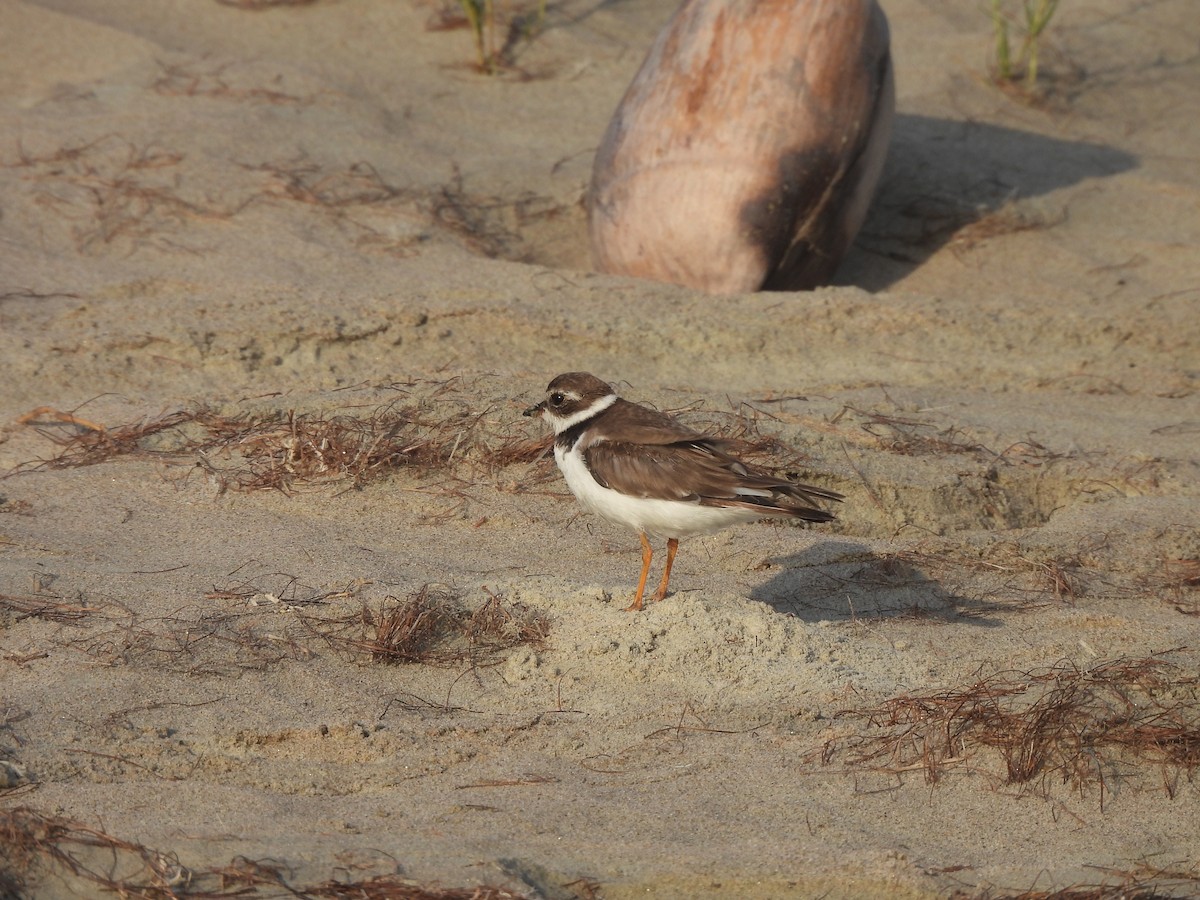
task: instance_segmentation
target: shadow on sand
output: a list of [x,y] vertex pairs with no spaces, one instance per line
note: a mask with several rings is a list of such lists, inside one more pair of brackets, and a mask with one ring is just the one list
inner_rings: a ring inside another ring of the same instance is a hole
[[834,284],[858,286],[870,291],[882,290],[908,275],[968,226],[989,217],[1010,203],[1042,196],[1089,179],[1108,176],[1135,168],[1140,161],[1133,155],[1105,145],[1062,139],[986,123],[904,114],[896,118],[888,159],[873,206],[856,242],[839,269]]
[[769,560],[779,570],[769,581],[751,590],[750,597],[807,622],[834,622],[902,617],[958,622],[986,627],[998,627],[1002,622],[986,614],[1006,608],[984,600],[957,595],[908,561],[896,555],[879,555],[859,543],[832,539],[796,554]]

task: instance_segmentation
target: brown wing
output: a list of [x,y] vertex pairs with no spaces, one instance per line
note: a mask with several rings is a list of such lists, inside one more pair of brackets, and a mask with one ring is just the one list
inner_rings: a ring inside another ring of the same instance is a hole
[[618,398],[611,408],[611,418],[619,421],[623,440],[630,444],[666,445],[688,440],[704,440],[707,436],[685,426],[667,414]]
[[638,497],[696,502],[707,505],[761,510],[763,515],[787,515],[811,521],[829,521],[834,515],[813,505],[820,499],[840,500],[842,495],[820,488],[796,483],[749,466],[724,452],[720,441],[698,435],[695,439],[679,440],[679,432],[675,431],[675,441],[663,443],[615,441],[601,441],[583,450],[584,461],[598,482],[607,487]]

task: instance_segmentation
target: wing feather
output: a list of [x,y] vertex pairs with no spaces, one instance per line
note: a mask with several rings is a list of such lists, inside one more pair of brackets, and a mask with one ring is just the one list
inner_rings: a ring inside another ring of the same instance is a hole
[[785,515],[812,521],[829,521],[834,516],[816,505],[820,500],[841,500],[841,495],[825,489],[796,482],[750,466],[725,452],[722,441],[691,432],[695,436],[681,440],[680,426],[668,419],[669,430],[649,418],[645,423],[645,434],[658,437],[659,441],[643,441],[641,431],[627,441],[599,441],[583,449],[583,459],[597,481],[606,487],[638,497],[693,502],[705,505],[761,510],[764,516]]

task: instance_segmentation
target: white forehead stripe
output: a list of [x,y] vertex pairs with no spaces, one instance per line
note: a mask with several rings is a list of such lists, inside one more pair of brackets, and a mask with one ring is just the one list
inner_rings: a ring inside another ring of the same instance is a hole
[[560,434],[566,430],[598,414],[613,405],[618,398],[615,392],[600,398],[587,407],[576,412],[568,417],[562,418],[551,415],[550,419],[556,434]]

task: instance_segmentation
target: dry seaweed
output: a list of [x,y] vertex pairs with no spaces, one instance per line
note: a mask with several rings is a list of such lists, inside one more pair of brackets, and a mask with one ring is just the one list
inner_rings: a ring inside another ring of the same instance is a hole
[[526,208],[535,206],[539,199],[532,195],[513,201],[494,196],[480,196],[469,194],[466,190],[461,172],[455,164],[450,180],[435,191],[423,204],[425,213],[436,226],[459,238],[470,251],[483,256],[521,262],[532,261],[517,229],[526,223]]
[[[315,206],[342,220],[345,210],[386,204],[403,206],[404,213],[439,229],[480,255],[528,261],[531,252],[521,233],[526,227],[561,216],[567,208],[550,197],[527,192],[511,197],[469,195],[456,165],[447,183],[432,189],[418,189],[390,182],[366,160],[333,167],[302,158],[241,165],[244,170],[264,177],[259,185],[230,186],[214,198],[190,179],[187,154],[151,143],[139,145],[111,132],[89,141],[31,153],[18,141],[16,158],[0,165],[27,170],[24,179],[33,185],[34,203],[68,221],[78,250],[83,253],[104,253],[119,245],[134,253],[146,245],[173,252],[202,252],[178,240],[195,222],[230,221],[255,203],[279,199]],[[165,64],[152,89],[161,94],[296,107],[312,103],[312,97],[279,91],[274,83],[238,85],[225,64],[191,66]],[[429,235],[416,235],[400,240],[382,235],[359,221],[354,226],[368,233],[363,240],[406,255]],[[216,0],[226,5],[248,10],[301,5],[317,0]]]
[[267,174],[270,178],[264,195],[337,210],[351,207],[414,199],[415,195],[410,190],[388,183],[374,166],[366,162],[353,163],[344,169],[331,172],[314,162],[299,159],[284,163],[276,162],[243,166],[248,170]]
[[471,609],[456,593],[445,587],[427,584],[406,598],[386,597],[376,608],[365,603],[356,614],[337,618],[304,617],[305,623],[332,647],[381,663],[416,663],[450,667],[466,662],[476,665],[494,662],[501,653],[522,645],[542,646],[550,631],[549,619],[543,612],[519,602],[505,602],[502,597],[484,588],[487,597],[481,605]]
[[147,619],[133,616],[111,628],[62,642],[63,646],[83,651],[104,666],[129,665],[151,667],[192,675],[218,675],[241,671],[263,671],[287,660],[304,660],[312,654],[301,642],[303,635],[252,614],[202,610],[195,616],[185,615],[186,609],[172,615]]
[[[166,96],[206,97],[228,100],[266,103],[277,105],[299,105],[311,102],[311,98],[301,97],[273,89],[260,87],[239,88],[231,85],[225,80],[224,75],[229,63],[212,65],[207,60],[198,65],[170,64],[159,62],[162,73],[152,86],[157,93]],[[249,8],[252,2],[259,8],[269,5],[299,5],[317,0],[233,0],[215,0],[219,3]]]
[[1155,587],[1162,591],[1177,611],[1187,616],[1200,616],[1200,559],[1190,558],[1186,559],[1168,559],[1164,561],[1163,571]]
[[1181,898],[1197,896],[1200,889],[1200,871],[1193,866],[1184,865],[1168,868],[1142,864],[1131,870],[1103,869],[1107,879],[1096,883],[1078,883],[1060,888],[1047,890],[1032,888],[1016,891],[999,890],[994,888],[955,891],[948,895],[948,900],[1177,900]]
[[[1005,768],[1004,782],[1013,786],[1040,783],[1045,791],[1055,779],[1083,790],[1087,785],[1098,784],[1102,805],[1112,764],[1123,758],[1158,765],[1167,793],[1173,793],[1177,773],[1191,774],[1200,764],[1200,678],[1156,657],[1110,661],[1085,669],[1067,661],[1039,671],[1005,671],[980,679],[964,688],[899,696],[873,708],[845,710],[839,715],[864,720],[870,732],[848,739],[850,768],[867,767],[893,772],[920,770],[930,784],[939,781],[948,771],[972,761],[984,747],[998,752]],[[828,763],[839,749],[836,740],[825,746],[823,758]]]
[[95,613],[95,608],[78,602],[69,602],[57,597],[39,596],[17,596],[0,594],[0,624],[11,624],[30,618],[63,623],[78,623]]
[[[280,412],[226,416],[206,407],[177,411],[135,423],[109,428],[89,423],[84,428],[75,416],[43,407],[21,418],[61,449],[54,457],[21,465],[11,473],[90,466],[123,457],[191,460],[213,475],[225,489],[244,491],[271,489],[289,493],[310,484],[348,483],[354,489],[405,467],[425,472],[449,467],[479,444],[479,415],[463,415],[457,411],[439,420],[420,402],[400,406],[397,401],[364,415]],[[68,423],[77,429],[65,435],[49,428]],[[504,459],[504,448],[484,458],[490,462]]]
[[222,898],[278,898],[368,900],[521,900],[526,896],[500,887],[441,888],[417,883],[391,871],[362,878],[329,879],[315,884],[294,884],[284,865],[272,860],[253,860],[239,856],[223,867],[193,868],[183,865],[176,855],[122,839],[73,819],[45,814],[25,806],[0,811],[0,898],[26,897],[42,877],[49,875],[76,881],[84,891],[98,890],[131,900],[218,900]]
[[73,223],[72,234],[80,253],[97,253],[121,241],[136,249],[146,243],[170,250],[189,250],[172,241],[172,236],[183,225],[194,220],[227,220],[239,213],[250,200],[225,205],[181,188],[180,166],[185,160],[185,154],[152,144],[138,145],[115,134],[106,134],[86,143],[65,147],[40,155],[29,154],[19,143],[17,161],[8,165],[31,170],[26,178],[35,185],[36,203]]
[[[210,474],[225,491],[276,490],[290,494],[309,487],[332,485],[354,490],[401,470],[449,476],[438,492],[451,496],[482,475],[488,478],[511,466],[526,467],[520,478],[500,481],[492,486],[513,493],[539,487],[557,478],[549,458],[553,435],[529,436],[528,424],[492,404],[474,407],[475,390],[458,378],[423,383],[415,397],[406,392],[415,384],[389,385],[406,396],[375,408],[354,407],[342,412],[275,410],[230,414],[201,405],[111,427],[47,406],[36,408],[17,420],[59,447],[54,456],[21,464],[4,477],[24,472],[95,465],[122,458],[149,459],[196,466]],[[764,412],[745,404],[728,413],[708,413],[694,424],[701,430],[718,431],[738,455],[786,471],[806,469],[806,457],[759,429]]]

